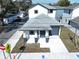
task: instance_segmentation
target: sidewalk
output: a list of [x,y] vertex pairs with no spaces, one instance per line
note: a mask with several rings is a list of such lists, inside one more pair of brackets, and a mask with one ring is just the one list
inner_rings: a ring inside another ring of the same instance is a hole
[[[16,33],[14,33],[12,37],[9,39],[5,45],[8,43],[11,44],[11,50],[14,48],[17,43],[19,39],[22,35],[24,33],[21,31],[16,31]],[[4,59],[3,53],[1,49],[0,51],[0,58],[3,59]]]
[[14,33],[14,35],[9,39],[5,45],[8,43],[11,44],[11,50],[14,48],[21,36],[22,36],[23,32],[21,31],[16,31],[16,33]]
[[[47,53],[21,53],[23,54],[18,54],[16,57],[16,59],[79,59],[78,54],[79,56],[79,53],[55,53],[51,54]],[[44,57],[45,58],[42,57],[43,55]],[[15,55],[14,53],[13,55]]]

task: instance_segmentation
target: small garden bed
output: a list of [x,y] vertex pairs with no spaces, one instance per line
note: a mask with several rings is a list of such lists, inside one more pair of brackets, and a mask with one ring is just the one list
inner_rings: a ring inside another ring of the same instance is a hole
[[[74,42],[74,39],[75,33],[72,32],[72,31],[67,28],[63,26],[61,28],[61,32],[60,37],[63,42],[70,53],[71,52],[79,52],[79,48],[76,48],[76,46]],[[79,40],[79,37],[77,35],[78,38],[77,39]],[[79,46],[79,42],[78,40],[78,44]]]

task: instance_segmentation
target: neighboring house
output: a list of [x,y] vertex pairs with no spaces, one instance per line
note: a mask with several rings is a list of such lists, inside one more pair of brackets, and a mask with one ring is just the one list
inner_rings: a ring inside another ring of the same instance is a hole
[[75,28],[78,29],[79,29],[79,17],[75,18],[70,21],[69,20],[69,25],[70,25]]
[[60,23],[56,20],[44,14],[41,14],[39,15],[34,18],[30,18],[23,26],[20,30],[24,32],[23,34],[23,38],[27,39],[25,40],[32,39],[37,39],[37,40],[41,38],[49,38],[55,35],[55,36],[59,36],[60,35],[61,27],[62,24]]
[[7,13],[3,19],[4,24],[8,24],[13,22],[14,21],[18,19],[18,17],[21,19],[23,19],[24,13],[22,12],[18,12],[20,13],[14,13],[16,14],[11,13]]
[[75,17],[79,17],[79,3],[73,10],[72,15],[72,19],[77,18]]
[[64,10],[62,18],[61,17],[60,22],[64,24],[68,24],[69,22],[69,20],[71,20],[73,8],[72,9],[70,5],[69,7],[64,7]]

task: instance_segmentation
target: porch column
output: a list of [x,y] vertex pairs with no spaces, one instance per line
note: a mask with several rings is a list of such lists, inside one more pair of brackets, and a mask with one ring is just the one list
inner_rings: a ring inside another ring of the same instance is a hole
[[38,36],[40,39],[40,29],[38,32]]
[[35,31],[35,36],[37,39],[37,31]]
[[59,37],[61,32],[61,27],[60,25],[59,32]]
[[24,31],[23,36],[23,38],[25,38],[29,39],[29,31]]
[[49,31],[47,29],[45,32],[45,37],[49,37]]
[[24,30],[23,33],[23,38],[26,38],[26,34]]

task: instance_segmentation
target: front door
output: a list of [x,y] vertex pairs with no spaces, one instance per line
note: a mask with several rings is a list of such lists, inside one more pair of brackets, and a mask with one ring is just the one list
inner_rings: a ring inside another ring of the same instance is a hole
[[53,26],[52,29],[51,33],[52,31],[52,35],[59,35],[59,26]]
[[41,31],[40,32],[40,37],[45,37],[45,31],[43,30]]

